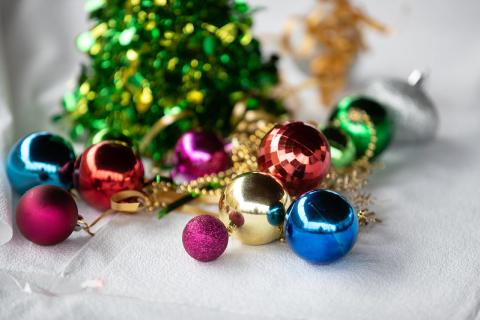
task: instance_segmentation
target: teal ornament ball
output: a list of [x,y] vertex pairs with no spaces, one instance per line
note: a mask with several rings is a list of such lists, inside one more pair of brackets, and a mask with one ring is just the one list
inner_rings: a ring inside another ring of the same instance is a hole
[[61,137],[52,133],[43,131],[29,134],[18,141],[12,148],[9,153],[7,160],[7,174],[13,190],[19,194],[23,194],[28,190],[39,185],[52,185],[67,189],[71,188],[72,184],[72,178],[73,164],[75,160],[75,155],[72,146],[68,141]]

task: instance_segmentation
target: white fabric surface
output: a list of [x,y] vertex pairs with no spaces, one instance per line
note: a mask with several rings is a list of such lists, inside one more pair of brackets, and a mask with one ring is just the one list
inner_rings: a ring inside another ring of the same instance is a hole
[[[41,248],[26,241],[14,227],[12,240],[0,247],[0,319],[41,319],[88,318],[125,319],[178,318],[201,319],[211,318],[364,319],[480,319],[480,200],[479,171],[480,99],[480,42],[478,37],[480,2],[473,0],[454,2],[446,0],[428,1],[401,0],[395,1],[370,0],[361,2],[371,14],[389,25],[394,31],[387,37],[369,33],[370,52],[356,65],[352,86],[359,85],[376,76],[406,77],[414,67],[426,69],[432,74],[425,85],[440,109],[441,127],[437,141],[429,145],[391,148],[382,159],[387,168],[375,174],[370,187],[377,200],[375,209],[383,222],[363,231],[354,249],[346,258],[328,266],[313,266],[299,259],[282,243],[250,248],[232,240],[225,254],[215,262],[204,264],[194,261],[184,253],[181,241],[181,231],[189,216],[176,213],[160,221],[147,215],[132,217],[116,215],[92,238],[78,232],[59,246]],[[0,167],[4,167],[5,152],[16,138],[29,131],[41,129],[58,130],[49,123],[49,116],[60,110],[59,101],[69,82],[76,78],[81,58],[73,46],[74,36],[87,27],[88,23],[82,9],[82,1],[25,0],[0,3]],[[306,12],[313,1],[304,0],[290,1],[256,0],[251,3],[268,7],[256,17],[257,34],[277,35],[290,14]],[[13,205],[4,170],[0,170],[0,242],[10,239]],[[325,111],[319,107],[314,93],[304,94],[304,105],[298,117],[318,120],[325,117]],[[299,82],[302,75],[287,58],[282,61],[282,74],[291,83]],[[81,205],[81,213],[90,219],[97,213]]]

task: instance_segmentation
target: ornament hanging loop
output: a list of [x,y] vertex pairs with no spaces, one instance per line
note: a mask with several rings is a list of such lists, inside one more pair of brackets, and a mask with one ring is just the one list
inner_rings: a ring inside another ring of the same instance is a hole
[[92,236],[96,235],[90,230],[90,225],[85,221],[83,217],[79,215],[78,217],[78,221],[77,222],[74,230],[77,231],[83,230],[91,236]]

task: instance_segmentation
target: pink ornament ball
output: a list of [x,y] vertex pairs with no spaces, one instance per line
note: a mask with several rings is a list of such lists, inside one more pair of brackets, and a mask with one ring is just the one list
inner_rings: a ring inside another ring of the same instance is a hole
[[228,243],[228,233],[223,223],[218,219],[214,217],[206,215],[200,215],[190,220],[184,228],[182,237],[183,245],[187,253],[193,258],[200,261],[205,262],[211,261],[216,259],[224,253]]
[[175,167],[171,175],[178,180],[182,180],[189,181],[203,176],[220,172],[228,169],[231,165],[230,157],[225,149],[223,141],[217,135],[212,132],[206,131],[188,131],[181,136],[177,142],[175,148]]
[[21,197],[16,210],[16,221],[19,231],[29,240],[40,245],[55,245],[67,239],[74,230],[78,219],[78,210],[75,202],[71,195],[63,189],[52,185],[40,185],[29,190]]

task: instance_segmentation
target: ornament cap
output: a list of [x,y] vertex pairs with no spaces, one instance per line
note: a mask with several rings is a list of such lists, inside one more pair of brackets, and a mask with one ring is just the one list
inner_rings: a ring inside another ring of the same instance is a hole
[[426,78],[426,72],[421,71],[418,69],[414,69],[410,74],[407,79],[407,81],[410,86],[417,87],[422,87],[423,84]]

